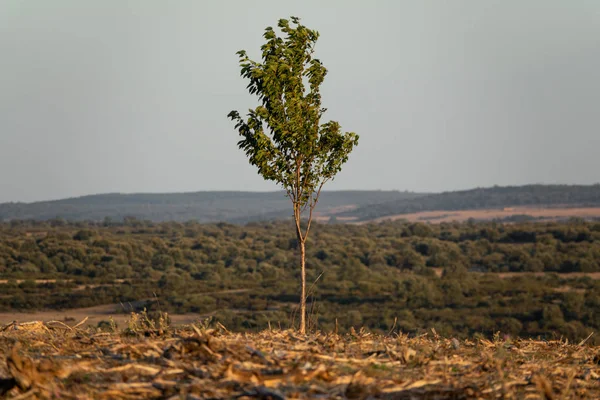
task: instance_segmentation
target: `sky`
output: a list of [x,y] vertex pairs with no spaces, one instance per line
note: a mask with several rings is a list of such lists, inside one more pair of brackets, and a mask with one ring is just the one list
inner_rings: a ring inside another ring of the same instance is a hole
[[0,5],[0,202],[45,200],[108,192],[185,192],[205,190],[277,191],[276,183],[263,180],[236,145],[239,137],[227,115],[233,109],[243,112],[257,104],[240,75],[236,51],[243,49],[259,61],[264,29],[277,24],[278,19],[297,15],[306,26],[321,33],[315,52],[329,70],[322,89],[325,120],[339,120],[343,130],[357,132],[361,140],[340,173],[325,189],[404,190],[433,192],[487,186],[538,183],[586,184],[600,182],[600,3],[596,0],[413,0],[291,0],[202,0],[1,0]]

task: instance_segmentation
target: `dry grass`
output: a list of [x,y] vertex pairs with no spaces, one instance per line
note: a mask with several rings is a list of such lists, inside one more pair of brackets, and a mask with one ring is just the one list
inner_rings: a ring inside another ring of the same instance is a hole
[[[600,280],[600,272],[570,272],[566,273],[550,272],[482,272],[484,273],[475,272],[475,274],[486,275],[491,276],[495,276],[502,279],[508,279],[518,277],[539,277],[548,276],[552,274],[557,276],[562,279],[573,279],[577,278],[588,277],[594,280]],[[430,267],[439,278],[443,275],[444,268],[440,267]]]
[[[501,278],[508,278],[528,276],[538,277],[542,277],[546,275],[553,274],[553,272],[501,272],[496,275]],[[574,278],[588,277],[595,280],[600,280],[600,272],[570,272],[568,273],[555,273],[558,277],[571,279]]]
[[523,215],[527,215],[536,218],[541,218],[548,221],[573,217],[586,218],[596,218],[600,217],[600,207],[582,207],[578,208],[560,207],[552,208],[516,207],[501,209],[479,209],[448,211],[429,211],[401,214],[382,217],[366,221],[358,222],[362,224],[392,220],[406,220],[410,222],[428,222],[432,223],[453,222],[462,222],[470,220],[468,219],[483,220],[503,219],[514,216]]
[[[63,321],[72,320],[81,320],[88,317],[85,326],[95,327],[102,321],[107,321],[112,318],[120,327],[126,326],[131,314],[123,311],[132,309],[129,304],[108,304],[98,306],[61,310],[48,310],[28,312],[0,312],[0,325],[9,323],[13,321],[29,321],[34,320],[44,322],[54,320],[59,320]],[[192,323],[198,319],[198,314],[184,314],[170,315],[172,323],[176,325]]]
[[125,331],[100,332],[56,322],[36,322],[0,328],[0,390],[9,398],[114,399],[284,399],[288,398],[411,399],[600,399],[600,348],[581,343],[560,341],[506,340],[499,336],[490,341],[484,339],[461,341],[432,334],[412,338],[397,334],[381,336],[362,331],[342,336],[332,333],[317,333],[301,336],[292,331],[266,331],[256,334],[231,333],[219,325],[215,329],[194,325],[175,330],[161,323],[149,323],[143,315],[134,315]]
[[[139,301],[124,303],[116,303],[101,305],[90,307],[76,308],[61,310],[39,310],[28,312],[0,312],[0,326],[7,324],[13,321],[25,321],[38,320],[42,322],[54,320],[81,320],[87,317],[85,325],[93,327],[97,326],[99,322],[113,319],[117,324],[120,327],[127,323],[130,318],[131,312],[136,307],[143,306],[146,300],[156,300],[154,299],[148,299]],[[170,314],[171,323],[175,325],[190,324],[199,319],[197,314],[187,313],[185,314]],[[206,295],[223,294],[237,294],[249,292],[249,289],[228,289],[224,290],[203,293]],[[123,283],[116,279],[115,284]]]

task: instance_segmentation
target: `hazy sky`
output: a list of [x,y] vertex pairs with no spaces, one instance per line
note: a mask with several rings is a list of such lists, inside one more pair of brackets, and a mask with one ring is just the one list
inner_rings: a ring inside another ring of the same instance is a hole
[[239,136],[226,116],[231,109],[245,110],[256,103],[239,74],[236,50],[245,49],[258,60],[264,28],[291,14],[302,18],[304,24],[321,32],[316,54],[330,70],[323,87],[323,104],[330,110],[326,118],[338,120],[344,129],[360,133],[360,142],[345,167],[328,189],[391,189],[423,191],[453,190],[481,186],[535,183],[594,183],[600,180],[600,1],[592,0],[353,1],[311,0],[202,1],[166,0],[0,0],[0,201],[32,201],[107,192],[153,192],[215,190],[276,190],[275,183],[263,181],[236,145]]

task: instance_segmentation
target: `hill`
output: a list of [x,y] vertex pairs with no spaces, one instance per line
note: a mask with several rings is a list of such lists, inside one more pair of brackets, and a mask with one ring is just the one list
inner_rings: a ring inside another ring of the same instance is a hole
[[592,185],[534,185],[481,188],[424,195],[418,197],[399,199],[360,207],[340,214],[339,216],[364,221],[390,216],[428,211],[447,211],[470,210],[492,209],[523,206],[550,207],[595,207],[600,206],[600,184]]
[[[149,194],[145,193],[129,194],[116,193],[92,195],[59,200],[28,203],[0,203],[0,221],[21,220],[47,220],[59,218],[72,221],[102,221],[106,218],[116,221],[121,221],[128,217],[156,222],[193,220],[204,223],[217,222],[242,223],[290,218],[291,204],[283,191],[268,192],[212,191],[205,192]],[[316,219],[326,223],[333,216],[340,222],[377,220],[387,217],[430,211],[446,211],[500,209],[508,207],[557,207],[568,208],[600,206],[600,184],[590,185],[535,185],[481,188],[469,190],[438,193],[421,193],[394,191],[324,191],[316,211]]]
[[[195,220],[199,222],[222,222],[243,223],[253,221],[285,218],[291,215],[291,203],[283,191],[267,192],[205,191],[206,192],[150,194],[122,194],[116,193],[92,195],[59,200],[28,203],[0,203],[0,221],[19,219],[48,220],[58,218],[74,221],[88,220],[101,221],[105,219],[122,220],[127,217],[157,222],[168,221],[182,221]],[[320,216],[328,216],[341,211],[363,206],[416,197],[421,195],[413,193],[396,191],[332,191],[322,193],[318,209]]]

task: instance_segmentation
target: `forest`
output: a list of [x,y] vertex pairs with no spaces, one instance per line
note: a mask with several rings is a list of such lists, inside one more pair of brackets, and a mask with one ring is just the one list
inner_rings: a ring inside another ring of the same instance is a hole
[[[463,337],[500,333],[528,337],[563,337],[575,341],[600,328],[600,223],[574,219],[566,222],[500,224],[493,222],[444,223],[438,224],[393,222],[359,225],[317,224],[307,246],[310,329],[333,329],[336,323],[340,330],[363,327],[380,332],[397,329],[412,335],[434,328],[439,334]],[[245,225],[166,222],[158,223],[130,218],[123,222],[14,221],[0,225],[0,311],[8,312],[52,309],[61,310],[105,304],[134,304],[137,312],[146,307],[150,312],[195,313],[201,318],[213,318],[233,330],[261,330],[270,324],[288,327],[295,322],[299,277],[297,245],[290,222],[249,223]]]

